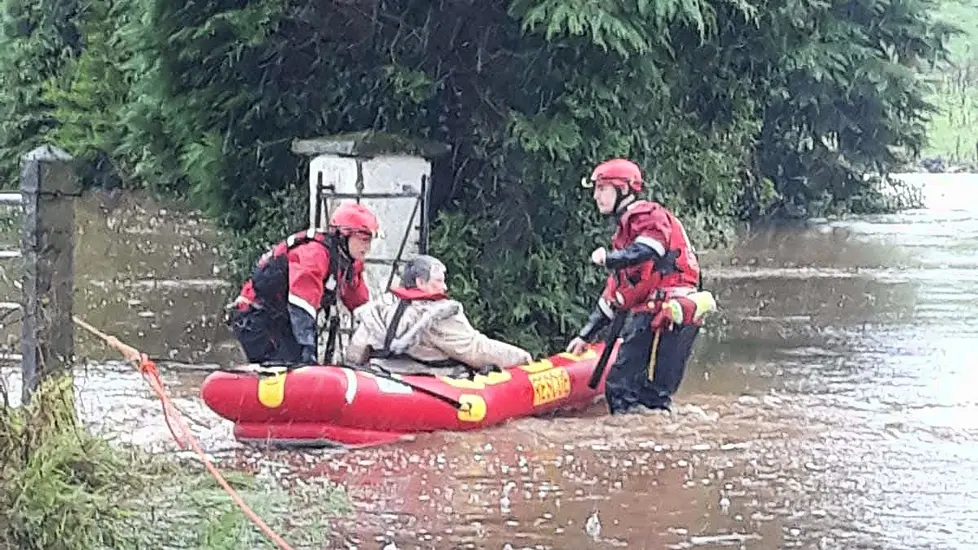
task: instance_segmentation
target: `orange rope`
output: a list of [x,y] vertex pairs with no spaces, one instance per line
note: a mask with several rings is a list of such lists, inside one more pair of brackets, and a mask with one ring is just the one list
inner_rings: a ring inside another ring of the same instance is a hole
[[100,331],[74,315],[73,321],[81,327],[104,341],[106,345],[119,351],[127,361],[132,362],[145,377],[156,395],[162,402],[165,420],[177,444],[183,448],[184,443],[174,432],[169,419],[173,417],[186,441],[203,462],[206,468],[251,521],[282,550],[294,550],[291,546],[271,529],[243,500],[224,478],[208,458],[191,432],[188,426],[167,396],[155,364],[147,355],[111,336]]

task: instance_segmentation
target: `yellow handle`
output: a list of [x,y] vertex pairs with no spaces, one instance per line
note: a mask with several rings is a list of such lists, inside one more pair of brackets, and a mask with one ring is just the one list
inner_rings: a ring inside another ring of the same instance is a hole
[[280,406],[284,400],[284,388],[287,372],[280,372],[268,377],[263,377],[259,379],[258,394],[259,401],[265,406],[269,408],[276,408]]
[[696,309],[694,315],[694,321],[699,321],[704,315],[717,309],[717,303],[713,295],[708,291],[699,291],[687,297],[696,304]]
[[[695,309],[692,321],[697,322],[707,313],[714,311],[717,307],[716,301],[712,294],[708,291],[700,291],[687,295],[685,298],[691,301],[695,304]],[[681,324],[684,322],[682,307],[674,297],[663,304],[663,309],[666,310],[671,321],[676,324]]]
[[650,361],[648,367],[648,380],[654,380],[654,368],[656,363],[657,357],[657,351],[660,339],[661,333],[661,329],[655,331],[655,333],[651,351]]

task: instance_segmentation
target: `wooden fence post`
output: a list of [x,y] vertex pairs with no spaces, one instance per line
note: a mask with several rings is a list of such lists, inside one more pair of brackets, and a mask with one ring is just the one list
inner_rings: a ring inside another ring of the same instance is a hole
[[79,194],[79,184],[72,157],[64,151],[50,146],[42,146],[27,153],[21,160],[21,192],[23,196],[23,218],[21,247],[24,265],[22,293],[23,299],[22,335],[23,403],[27,404],[43,379],[56,374],[70,374],[74,356],[73,323],[73,284],[75,232],[74,200]]

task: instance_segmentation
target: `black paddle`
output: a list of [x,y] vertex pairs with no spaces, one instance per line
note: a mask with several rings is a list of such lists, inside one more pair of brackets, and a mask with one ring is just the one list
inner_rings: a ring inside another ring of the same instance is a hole
[[597,388],[602,378],[613,348],[616,341],[623,328],[628,315],[628,309],[621,309],[614,317],[606,339],[605,346],[588,382],[588,387],[593,390]]
[[421,393],[439,400],[452,406],[458,410],[467,410],[469,407],[457,400],[439,393],[410,383],[398,378],[394,377],[390,371],[377,367],[367,370],[361,369],[351,366],[343,365],[344,367],[369,373],[379,377],[394,381],[409,387]]

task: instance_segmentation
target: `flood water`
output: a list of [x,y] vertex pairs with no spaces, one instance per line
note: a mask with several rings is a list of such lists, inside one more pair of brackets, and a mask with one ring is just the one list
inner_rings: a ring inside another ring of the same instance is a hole
[[[331,547],[381,548],[392,542],[399,548],[690,548],[949,549],[978,548],[978,400],[971,384],[978,382],[977,362],[968,356],[978,347],[978,329],[971,308],[978,300],[978,176],[924,175],[926,208],[894,215],[827,221],[753,232],[729,254],[706,257],[707,279],[722,309],[699,342],[672,415],[607,417],[602,404],[574,417],[523,420],[478,433],[424,435],[405,445],[343,453],[248,453],[249,460],[299,477],[325,475],[345,486],[357,513],[338,522]],[[82,316],[150,353],[193,361],[227,362],[239,357],[219,314],[232,289],[221,286],[211,250],[215,237],[198,224],[188,228],[184,215],[160,216],[151,234],[106,229],[105,213],[91,203],[78,216],[89,225],[78,258]],[[168,448],[164,424],[144,382],[127,367],[103,362],[79,370],[80,407],[95,430],[152,448]],[[202,376],[167,373],[165,380],[209,450],[230,450],[231,459],[244,457],[229,437],[230,427],[204,408],[194,394]],[[83,354],[93,358],[113,357],[84,335],[76,335]],[[152,249],[120,244],[122,239],[152,243]]]

